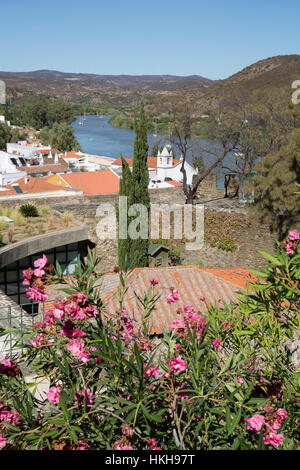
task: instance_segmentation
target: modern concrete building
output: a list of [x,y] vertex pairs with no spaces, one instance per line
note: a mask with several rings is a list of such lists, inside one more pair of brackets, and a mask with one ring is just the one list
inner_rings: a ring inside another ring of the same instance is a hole
[[35,260],[45,254],[51,264],[56,265],[56,260],[60,263],[62,270],[65,275],[70,275],[74,273],[75,267],[79,259],[83,260],[87,253],[87,246],[94,247],[93,243],[89,241],[87,227],[78,223],[75,227],[32,237],[19,242],[8,245],[0,249],[0,291],[7,296],[18,305],[22,305],[23,309],[31,313],[38,308],[38,304],[30,302],[25,292],[27,287],[22,285],[23,279],[22,271],[29,267],[33,267]]

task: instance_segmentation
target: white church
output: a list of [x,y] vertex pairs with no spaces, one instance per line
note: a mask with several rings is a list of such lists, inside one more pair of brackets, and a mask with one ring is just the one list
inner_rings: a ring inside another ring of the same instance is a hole
[[[165,145],[160,153],[159,151],[157,157],[148,157],[148,167],[150,182],[150,187],[152,187],[154,182],[159,184],[159,188],[163,183],[166,187],[168,182],[173,181],[182,183],[183,179],[183,175],[180,170],[182,165],[182,159],[176,160],[174,157],[172,149],[170,145]],[[198,170],[194,168],[191,164],[186,161],[185,163],[185,167],[188,185],[192,184],[193,175],[198,174]],[[121,158],[117,158],[112,164],[112,169],[120,170],[122,166]],[[125,159],[132,170],[133,159],[131,158],[125,158]]]

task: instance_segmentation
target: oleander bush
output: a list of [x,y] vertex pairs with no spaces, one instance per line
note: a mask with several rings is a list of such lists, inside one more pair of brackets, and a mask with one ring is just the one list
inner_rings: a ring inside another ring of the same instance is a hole
[[[64,284],[65,299],[57,301],[45,314],[45,319],[24,330],[17,346],[24,351],[15,359],[5,358],[0,361],[0,447],[4,449],[77,449],[151,450],[272,449],[296,449],[300,445],[299,424],[299,400],[300,378],[293,357],[292,343],[299,328],[300,294],[300,245],[298,232],[290,230],[289,239],[277,247],[276,257],[262,253],[268,260],[268,268],[257,274],[257,281],[239,295],[239,301],[223,308],[208,305],[205,314],[198,313],[197,306],[183,305],[175,289],[165,292],[166,300],[178,310],[178,318],[160,338],[152,336],[151,317],[158,308],[158,281],[153,279],[143,297],[137,297],[143,313],[141,324],[137,324],[123,305],[126,288],[126,273],[120,273],[119,309],[109,315],[101,300],[94,271],[98,260],[90,252],[86,266],[78,263],[73,280],[65,280],[59,265],[53,270],[45,256],[23,273],[28,296],[35,301],[47,300],[46,284]],[[46,395],[38,400],[35,393],[38,385],[46,379],[50,383]],[[23,371],[29,369],[36,378],[27,384]]]

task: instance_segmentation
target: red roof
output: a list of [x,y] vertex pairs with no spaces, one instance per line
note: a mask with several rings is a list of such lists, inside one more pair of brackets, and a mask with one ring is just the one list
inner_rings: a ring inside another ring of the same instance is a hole
[[55,163],[55,159],[53,158],[45,158],[44,160],[45,164],[41,165],[21,166],[17,166],[16,168],[21,171],[24,171],[29,174],[44,173],[59,173],[63,172],[68,171],[68,165],[62,158],[58,158],[57,163]]
[[39,148],[37,151],[41,153],[59,153],[61,152],[57,149],[51,149],[47,148],[41,149]]
[[100,170],[93,172],[77,172],[64,174],[59,176],[72,188],[75,189],[82,190],[84,194],[96,195],[97,194],[113,194],[119,192],[119,183],[120,179],[113,171],[109,170]]
[[[157,161],[158,161],[157,157],[148,156],[148,167],[151,168],[157,168]],[[124,157],[125,161],[128,163],[129,167],[132,167],[133,163],[133,159],[128,157]],[[115,160],[114,160],[112,164],[115,165],[122,166],[122,161],[120,157]],[[173,166],[177,165],[181,160],[173,160]]]
[[0,192],[0,197],[10,195],[17,195],[18,193],[13,189],[13,185],[17,184],[20,188],[23,194],[34,193],[38,193],[55,191],[60,191],[64,189],[63,187],[59,187],[55,185],[49,183],[41,178],[32,177],[28,177],[27,185],[24,178],[19,179],[12,184],[5,187],[9,190]]
[[[156,278],[159,282],[156,288],[160,297],[157,303],[156,310],[151,314],[152,332],[159,334],[169,329],[173,321],[180,317],[177,312],[178,308],[186,305],[192,305],[204,315],[207,309],[206,304],[215,304],[219,306],[237,300],[236,294],[240,289],[244,289],[248,281],[254,281],[254,277],[244,268],[227,268],[191,266],[183,266],[147,268],[135,268],[128,278],[128,287],[123,304],[137,324],[141,324],[142,311],[140,303],[136,299],[135,293],[142,297],[149,287],[151,279]],[[110,279],[109,283],[103,283],[104,290],[102,297],[109,313],[119,312],[118,290]],[[171,287],[177,290],[179,295],[179,301],[173,304],[168,304],[166,299]],[[206,303],[201,298],[206,298]],[[113,290],[107,290],[112,286]],[[103,276],[104,281],[106,276]]]
[[65,158],[80,159],[85,158],[85,155],[83,154],[79,154],[74,151],[70,151],[65,154],[63,154],[62,153],[61,158]]
[[170,181],[168,179],[167,183],[172,185],[175,186],[182,186],[182,183],[174,180]]

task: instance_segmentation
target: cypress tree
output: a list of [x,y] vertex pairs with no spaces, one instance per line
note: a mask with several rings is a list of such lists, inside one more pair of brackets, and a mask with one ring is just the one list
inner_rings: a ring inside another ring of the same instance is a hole
[[[125,159],[121,155],[122,167],[122,172],[120,180],[119,192],[119,196],[125,196],[129,197],[131,186],[132,188],[132,177],[130,169],[128,164]],[[128,266],[128,260],[130,244],[130,239],[123,239],[118,237],[118,265],[120,270],[125,270]],[[117,214],[119,226],[119,236],[120,234],[120,220],[119,209],[118,207]],[[127,231],[128,222],[125,230]]]
[[[139,118],[135,123],[135,133],[133,165],[132,176],[132,182],[128,200],[129,206],[139,203],[144,205],[147,209],[149,217],[150,199],[148,188],[149,181],[148,164],[148,152],[147,129],[147,120],[144,108],[144,103],[142,99],[140,110]],[[148,246],[149,240],[140,238],[136,240],[129,239],[130,248],[129,252],[130,266],[131,268],[148,266]]]

